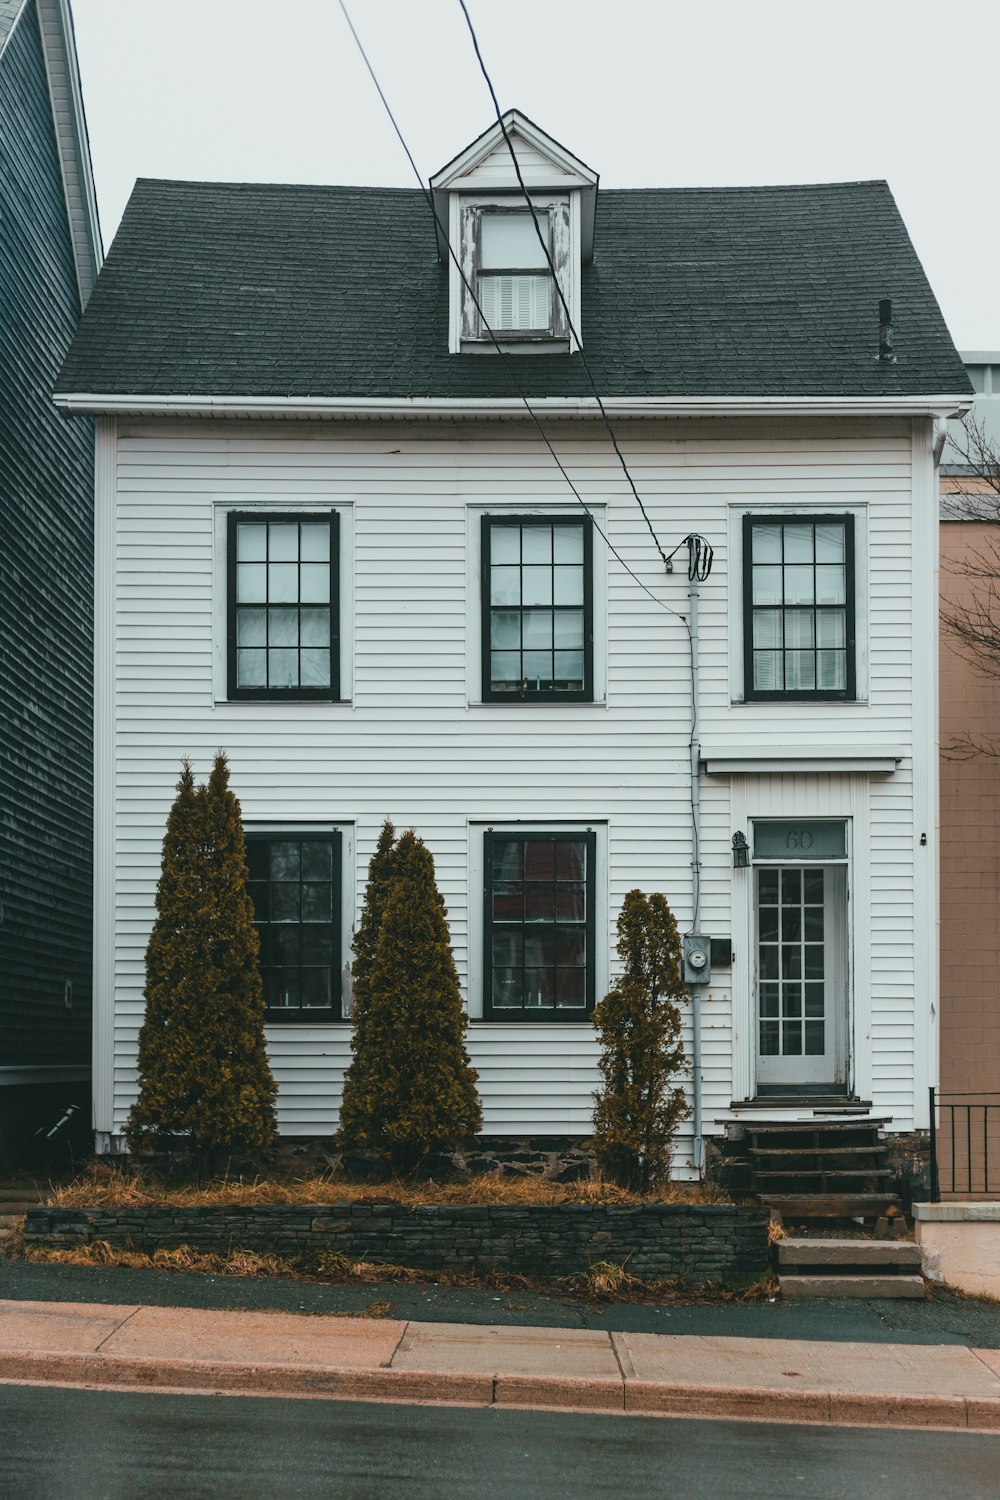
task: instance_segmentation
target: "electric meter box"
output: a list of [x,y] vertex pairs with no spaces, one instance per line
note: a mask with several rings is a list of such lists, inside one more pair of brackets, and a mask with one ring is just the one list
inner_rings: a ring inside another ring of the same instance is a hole
[[699,934],[685,934],[683,940],[683,980],[688,985],[706,985],[711,979],[711,939],[707,936]]

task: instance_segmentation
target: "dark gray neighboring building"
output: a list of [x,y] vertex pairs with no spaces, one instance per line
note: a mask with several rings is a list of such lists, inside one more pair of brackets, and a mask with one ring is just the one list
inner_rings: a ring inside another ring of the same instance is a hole
[[90,1124],[92,845],[93,424],[65,422],[52,404],[51,389],[101,265],[101,248],[68,0],[0,0],[0,615],[0,1170],[32,1158],[32,1138],[76,1104],[80,1123]]

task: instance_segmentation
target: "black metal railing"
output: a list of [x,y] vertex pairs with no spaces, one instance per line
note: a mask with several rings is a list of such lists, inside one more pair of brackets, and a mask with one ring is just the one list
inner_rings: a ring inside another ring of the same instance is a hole
[[968,1091],[964,1092],[940,1091],[932,1087],[930,1091],[930,1168],[932,1201],[940,1202],[943,1196],[961,1196],[1000,1194],[1000,1092]]

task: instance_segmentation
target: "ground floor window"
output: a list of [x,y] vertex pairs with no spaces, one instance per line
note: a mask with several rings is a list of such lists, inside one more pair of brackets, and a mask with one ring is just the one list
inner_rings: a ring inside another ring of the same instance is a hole
[[341,833],[330,830],[321,832],[280,831],[247,833],[247,847],[251,892],[260,944],[260,961],[268,1023],[325,1021],[341,1019]]
[[588,832],[490,832],[485,835],[484,1014],[488,1020],[580,1021],[593,1007],[595,999],[595,834]]

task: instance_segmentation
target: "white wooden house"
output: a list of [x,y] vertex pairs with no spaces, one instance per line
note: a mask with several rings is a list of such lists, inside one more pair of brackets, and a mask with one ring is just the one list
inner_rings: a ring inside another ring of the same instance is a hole
[[[715,940],[701,1002],[697,1088],[706,1135],[753,1107],[788,1120],[853,1107],[904,1131],[925,1126],[936,1065],[936,455],[945,419],[968,402],[968,381],[886,184],[722,190],[598,190],[596,174],[517,112],[506,116],[563,294],[556,295],[499,127],[486,132],[432,181],[438,228],[418,191],[139,181],[57,386],[60,409],[97,418],[95,1121],[100,1149],[116,1147],[131,1100],[160,842],[182,754],[204,772],[216,747],[227,749],[250,840],[283,1133],[331,1133],[349,1050],[349,941],[383,817],[421,832],[434,854],[470,1015],[469,1039],[489,1135],[587,1135],[597,1074],[589,1010],[615,970],[615,917],[628,889],[662,890],[690,932],[696,858],[702,891],[697,931]],[[629,480],[665,553],[696,531],[714,548],[714,568],[698,589],[698,776],[692,787],[687,551],[666,572]],[[587,372],[601,393],[628,471],[616,457]],[[689,1121],[680,1165],[696,1170],[700,1150]],[[879,324],[879,299],[892,299],[895,346]],[[747,840],[749,865],[734,865],[734,834]],[[587,509],[555,464],[523,395]]]

